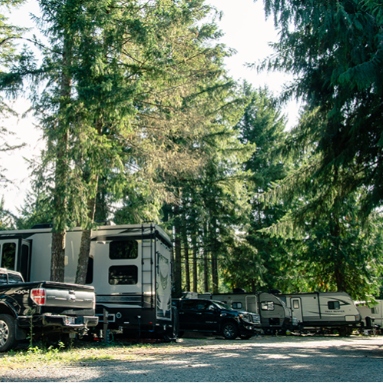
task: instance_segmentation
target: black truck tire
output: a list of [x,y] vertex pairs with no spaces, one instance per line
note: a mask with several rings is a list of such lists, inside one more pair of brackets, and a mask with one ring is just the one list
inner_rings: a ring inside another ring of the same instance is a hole
[[225,338],[225,339],[232,340],[236,339],[237,338],[239,334],[239,330],[237,324],[233,322],[225,322],[222,327],[222,333]]
[[15,324],[14,319],[12,316],[5,314],[0,314],[0,352],[4,352],[9,350],[15,346],[17,342],[16,343],[15,334]]

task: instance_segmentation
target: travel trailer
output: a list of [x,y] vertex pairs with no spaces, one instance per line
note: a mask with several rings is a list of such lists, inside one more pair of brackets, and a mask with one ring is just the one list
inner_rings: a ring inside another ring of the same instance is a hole
[[293,315],[298,321],[298,330],[303,331],[311,330],[318,331],[330,331],[337,330],[340,336],[350,335],[354,329],[360,325],[361,320],[361,316],[356,306],[351,298],[347,293],[341,292],[315,292],[311,293],[281,294],[276,295],[285,302],[288,308],[292,311]]
[[278,297],[270,293],[264,292],[253,294],[246,293],[214,294],[207,293],[203,294],[198,294],[198,298],[204,298],[221,301],[227,304],[234,309],[241,309],[249,312],[253,312],[260,315],[260,326],[264,333],[267,334],[283,333],[287,330],[292,330],[296,324],[291,312],[283,301]]
[[[172,243],[168,236],[159,226],[152,224],[116,225],[101,226],[91,232],[91,245],[86,284],[93,285],[96,293],[96,313],[100,318],[99,322],[102,330],[123,332],[140,338],[146,334],[173,338],[175,330],[171,301],[171,291]],[[0,266],[21,272],[26,282],[50,279],[51,257],[51,227],[33,229],[6,231],[0,232]],[[82,232],[80,227],[67,231],[65,251],[65,282],[74,283],[75,279]]]
[[370,303],[368,304],[364,301],[356,301],[355,303],[361,315],[361,324],[362,328],[369,329],[373,329],[381,331],[383,327],[383,300],[376,299],[374,303]]

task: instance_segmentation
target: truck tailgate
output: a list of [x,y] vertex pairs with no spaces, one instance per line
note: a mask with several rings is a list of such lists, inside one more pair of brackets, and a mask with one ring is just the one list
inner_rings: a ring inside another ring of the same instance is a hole
[[74,284],[62,283],[49,281],[45,281],[40,284],[39,288],[44,289],[45,291],[45,301],[42,306],[45,313],[51,308],[69,310],[77,311],[79,309],[87,311],[90,310],[94,310],[95,306],[95,296],[94,287]]

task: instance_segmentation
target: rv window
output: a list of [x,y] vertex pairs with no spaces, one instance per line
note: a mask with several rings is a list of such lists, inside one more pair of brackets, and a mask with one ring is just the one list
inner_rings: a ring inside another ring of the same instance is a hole
[[242,309],[242,303],[240,302],[233,302],[232,304],[232,308],[235,309]]
[[117,266],[111,266],[109,269],[109,284],[112,285],[130,285],[137,284],[138,279],[138,271],[137,266],[123,266],[119,265]]
[[200,311],[205,309],[207,305],[208,302],[202,301],[189,301],[185,300],[182,304],[182,309],[185,310]]
[[270,311],[274,310],[274,302],[268,301],[263,301],[265,302],[261,302],[261,309],[266,311]]
[[372,307],[371,309],[371,313],[374,314],[378,314],[379,312],[379,311],[378,307]]
[[336,310],[340,309],[340,305],[339,301],[329,301],[328,304],[328,309],[332,310]]
[[138,245],[137,241],[133,240],[126,240],[124,241],[112,241],[110,244],[110,251],[109,255],[110,259],[136,259],[138,256]]
[[4,243],[3,245],[1,261],[1,267],[6,268],[10,270],[14,270],[15,269],[16,251],[16,243],[11,242],[13,243]]
[[293,309],[299,309],[300,305],[299,304],[299,300],[293,300]]

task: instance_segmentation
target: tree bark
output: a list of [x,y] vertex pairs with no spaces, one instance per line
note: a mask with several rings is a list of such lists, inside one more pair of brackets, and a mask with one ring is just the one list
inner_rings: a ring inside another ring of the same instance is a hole
[[197,245],[197,239],[196,234],[193,234],[192,236],[193,260],[193,267],[192,265],[193,273],[193,287],[192,291],[194,292],[198,292],[198,282],[197,275],[198,271],[197,264],[197,256],[198,252]]
[[[87,275],[89,259],[90,255],[91,233],[91,228],[87,228],[82,230],[82,234],[81,238],[80,249],[78,257],[78,261],[76,275],[76,283],[81,284],[85,284]],[[88,200],[89,225],[93,224],[95,214],[96,204],[96,196]]]
[[55,178],[54,201],[54,209],[55,215],[52,236],[51,274],[51,281],[63,282],[65,277],[65,250],[66,226],[68,217],[67,210],[67,185],[70,171],[68,158],[69,128],[68,123],[64,117],[66,112],[67,104],[69,103],[71,94],[71,77],[69,72],[69,68],[72,60],[72,45],[69,37],[66,34],[64,38],[62,71],[61,76],[60,92],[61,98],[59,108],[59,113],[57,125],[54,129],[56,130],[55,135],[53,139],[56,145],[56,159]]
[[175,207],[175,212],[174,235],[175,235],[174,242],[175,257],[174,272],[174,291],[175,297],[181,297],[182,293],[182,264],[181,243],[180,222],[178,212],[178,207]]
[[184,269],[185,271],[185,289],[186,291],[190,291],[190,275],[189,254],[189,249],[187,232],[186,225],[186,220],[184,216],[183,222],[182,237],[184,253],[185,265]]
[[65,272],[64,274],[65,264],[65,244],[66,234],[65,230],[60,232],[52,232],[52,239],[51,262],[51,274],[50,279],[53,281],[64,282]]

